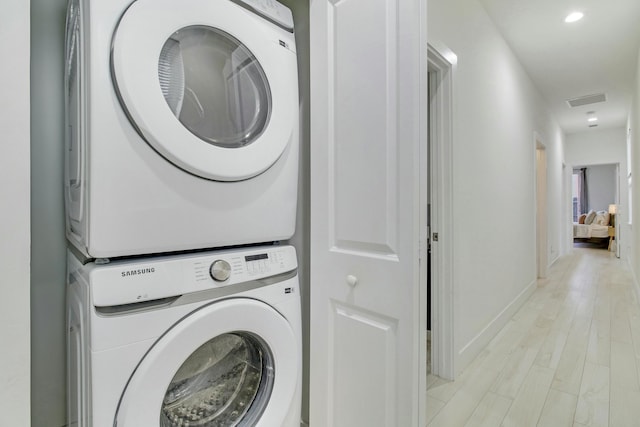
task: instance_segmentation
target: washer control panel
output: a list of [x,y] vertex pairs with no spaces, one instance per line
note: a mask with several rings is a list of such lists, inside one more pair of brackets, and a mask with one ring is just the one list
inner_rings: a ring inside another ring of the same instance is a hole
[[[194,271],[196,280],[201,281],[206,281],[210,278],[220,285],[225,285],[229,283],[237,283],[271,276],[286,272],[291,270],[292,265],[288,256],[289,256],[287,248],[270,248],[263,251],[255,253],[254,252],[227,256],[218,258],[209,263],[209,260],[203,260],[194,262]],[[208,275],[203,273],[204,266],[208,268]]]
[[94,305],[103,307],[119,305],[177,296],[209,289],[233,285],[266,278],[290,272],[297,268],[296,252],[292,246],[264,246],[255,248],[240,249],[161,257],[144,260],[116,261],[105,265],[94,264],[90,269],[90,278]]

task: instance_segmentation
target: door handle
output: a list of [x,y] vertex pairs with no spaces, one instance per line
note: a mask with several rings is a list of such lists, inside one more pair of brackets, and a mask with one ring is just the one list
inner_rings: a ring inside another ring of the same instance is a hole
[[356,276],[352,275],[347,275],[346,277],[346,281],[349,286],[354,287],[356,286],[358,282],[358,278]]

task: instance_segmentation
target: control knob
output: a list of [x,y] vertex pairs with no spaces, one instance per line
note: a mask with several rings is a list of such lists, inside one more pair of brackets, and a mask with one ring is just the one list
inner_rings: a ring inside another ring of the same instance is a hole
[[209,272],[211,276],[215,281],[220,282],[226,281],[230,277],[231,271],[231,266],[227,261],[223,260],[216,260],[211,264]]

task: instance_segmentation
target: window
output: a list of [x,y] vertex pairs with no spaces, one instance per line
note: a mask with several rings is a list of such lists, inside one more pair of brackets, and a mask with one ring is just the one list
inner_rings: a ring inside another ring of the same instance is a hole
[[574,169],[572,177],[572,214],[573,222],[578,222],[579,217],[582,213],[586,213],[588,209],[587,187],[586,176],[586,168],[582,168],[580,169]]

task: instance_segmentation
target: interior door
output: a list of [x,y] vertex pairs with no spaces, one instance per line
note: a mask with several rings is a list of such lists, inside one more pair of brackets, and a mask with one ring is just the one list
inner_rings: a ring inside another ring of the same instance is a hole
[[425,426],[426,360],[426,288],[418,281],[419,267],[419,147],[426,134],[426,78],[426,3],[419,0],[310,0],[311,60],[311,204],[310,427]]

